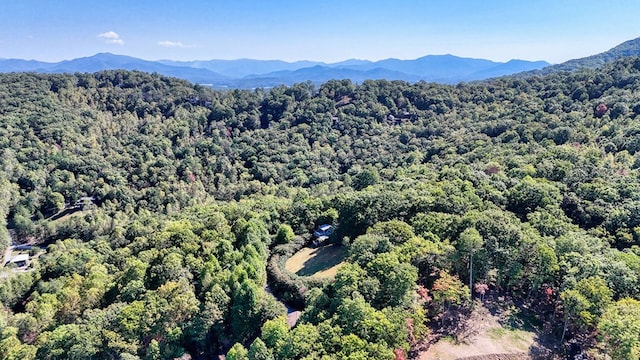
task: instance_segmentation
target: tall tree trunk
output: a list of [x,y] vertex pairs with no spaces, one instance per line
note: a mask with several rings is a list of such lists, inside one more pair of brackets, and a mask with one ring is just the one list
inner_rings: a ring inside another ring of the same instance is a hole
[[569,316],[567,316],[566,315],[564,324],[563,329],[563,331],[560,343],[561,345],[564,341],[564,340],[568,326],[569,318]]
[[470,262],[469,281],[470,297],[471,301],[473,297],[473,284],[472,280],[473,274],[473,267],[472,260],[473,252],[471,252],[470,255]]

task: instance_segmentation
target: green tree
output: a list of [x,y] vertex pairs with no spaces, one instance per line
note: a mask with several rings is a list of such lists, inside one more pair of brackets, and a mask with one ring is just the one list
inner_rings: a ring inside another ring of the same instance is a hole
[[86,327],[74,324],[60,325],[52,331],[41,334],[38,338],[39,346],[37,356],[40,359],[66,359],[70,358],[79,359],[94,359],[101,352],[102,341],[96,336],[97,334],[87,331]]
[[289,330],[286,317],[282,316],[274,319],[269,320],[265,322],[261,329],[262,336],[261,337],[265,344],[268,348],[273,350],[281,348],[286,340],[287,334]]
[[367,266],[369,273],[377,278],[380,285],[379,290],[376,296],[375,303],[378,308],[384,308],[388,306],[397,306],[407,304],[416,286],[416,282],[418,278],[418,272],[416,268],[409,263],[401,263],[398,257],[395,253],[383,253],[376,256]]
[[366,231],[369,234],[379,235],[387,237],[395,244],[402,244],[410,239],[415,236],[413,229],[410,225],[402,221],[398,220],[392,220],[388,221],[382,222],[377,223]]
[[356,237],[348,248],[349,253],[349,257],[351,261],[356,263],[362,267],[366,266],[369,262],[373,260],[377,254],[388,252],[392,250],[392,245],[390,241],[386,236],[369,233]]
[[508,209],[524,218],[528,214],[539,208],[543,208],[550,205],[559,205],[561,198],[558,188],[549,182],[541,179],[536,179],[526,176],[512,188],[507,193],[508,205]]
[[149,344],[146,350],[145,359],[148,360],[161,360],[162,358],[160,346],[159,342],[155,339],[152,339]]
[[22,343],[18,337],[18,329],[14,327],[5,327],[1,330],[0,337],[0,356],[2,359],[13,360],[31,360],[36,359],[36,352],[38,349],[36,346]]
[[333,288],[335,292],[333,302],[338,305],[343,298],[349,298],[355,293],[360,294],[369,300],[373,300],[378,293],[380,286],[379,280],[375,277],[370,277],[364,269],[357,264],[353,264],[347,263],[338,270]]
[[230,324],[234,338],[240,341],[244,341],[250,338],[256,334],[261,324],[260,320],[261,312],[260,290],[256,284],[249,280],[245,280],[234,293],[232,300],[232,305],[230,311]]
[[611,303],[613,292],[607,286],[604,280],[598,277],[591,277],[580,280],[574,288],[566,290],[561,293],[561,298],[564,304],[565,310],[565,321],[563,331],[563,339],[571,320],[578,326],[585,328],[592,328],[605,307]]
[[561,293],[561,298],[564,305],[564,322],[561,343],[563,342],[571,320],[577,318],[584,317],[586,321],[592,321],[591,314],[587,310],[590,305],[588,301],[579,291],[571,289],[572,290],[566,290]]
[[598,332],[601,345],[609,356],[614,359],[621,359],[630,360],[640,358],[640,301],[629,298],[624,298],[608,306],[604,312],[598,323]]
[[239,343],[235,343],[227,353],[226,358],[226,359],[233,360],[249,360],[248,353],[247,349],[241,344]]
[[43,194],[43,200],[41,206],[41,212],[44,214],[54,214],[59,212],[64,209],[65,201],[64,196],[57,192],[52,191],[48,191]]
[[322,343],[319,332],[315,326],[311,324],[300,324],[289,332],[282,348],[278,349],[278,358],[287,359],[300,359],[310,357],[318,358],[324,354]]
[[483,243],[483,239],[477,229],[473,228],[466,228],[460,235],[457,242],[457,247],[458,251],[468,254],[469,258],[469,289],[472,293],[473,285],[473,257],[474,253],[478,251],[482,247]]
[[295,238],[295,234],[293,230],[290,225],[286,224],[281,224],[278,228],[275,239],[276,244],[285,244],[290,242]]
[[248,360],[275,360],[272,354],[266,346],[266,345],[260,338],[256,338],[251,345],[248,352]]
[[356,174],[353,180],[352,185],[355,190],[361,190],[369,186],[377,184],[379,181],[379,174],[375,168],[369,167],[369,168],[362,170]]
[[406,348],[408,336],[404,314],[400,317],[390,307],[383,310],[377,310],[373,307],[359,294],[355,293],[351,298],[345,298],[336,310],[336,315],[335,324],[341,327],[345,335],[351,333],[368,342],[382,344],[388,348]]

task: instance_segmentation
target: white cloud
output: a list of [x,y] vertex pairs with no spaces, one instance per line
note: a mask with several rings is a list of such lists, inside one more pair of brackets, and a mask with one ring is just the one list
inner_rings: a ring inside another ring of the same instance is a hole
[[167,40],[165,41],[160,41],[157,43],[159,46],[168,47],[188,48],[193,48],[197,46],[193,45],[184,44],[181,42],[169,41]]
[[116,32],[112,31],[109,31],[96,35],[100,38],[105,39],[105,42],[111,44],[123,45],[124,44],[124,40],[120,38],[120,37]]

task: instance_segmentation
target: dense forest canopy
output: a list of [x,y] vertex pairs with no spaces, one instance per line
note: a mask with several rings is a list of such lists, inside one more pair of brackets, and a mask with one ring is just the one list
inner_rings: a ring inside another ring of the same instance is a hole
[[[91,74],[48,75],[25,73],[0,74],[0,237],[3,249],[10,245],[10,230],[18,241],[49,245],[27,272],[10,272],[0,283],[0,357],[9,359],[58,358],[175,358],[187,352],[197,359],[226,352],[229,359],[398,359],[410,353],[428,332],[456,321],[453,314],[470,305],[469,279],[526,304],[562,346],[559,353],[634,359],[640,351],[637,325],[640,304],[640,58],[626,58],[597,69],[453,85],[393,81],[330,81],[316,88],[310,82],[270,89],[216,91],[180,80],[140,72],[108,71]],[[284,270],[281,263],[309,240],[311,230],[326,222],[336,226],[330,240],[341,244],[348,257],[333,281],[299,277]],[[268,279],[275,293],[304,310],[296,327],[288,328],[285,308],[264,289]]]

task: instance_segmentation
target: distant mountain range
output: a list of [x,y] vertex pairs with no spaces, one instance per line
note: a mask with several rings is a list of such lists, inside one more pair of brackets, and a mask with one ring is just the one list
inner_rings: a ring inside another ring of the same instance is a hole
[[451,83],[478,80],[525,72],[532,73],[545,73],[587,67],[595,67],[624,56],[640,55],[640,37],[621,44],[606,52],[581,59],[571,60],[561,64],[551,66],[545,61],[512,60],[504,63],[482,59],[466,58],[449,55],[431,55],[412,60],[388,59],[373,62],[365,60],[351,59],[335,63],[328,63],[309,61],[286,62],[279,60],[254,60],[250,59],[193,61],[173,61],[167,60],[149,61],[127,56],[102,53],[93,56],[52,63],[31,60],[9,59],[0,59],[0,72],[23,72],[27,71],[49,73],[97,72],[103,70],[119,69],[152,72],[185,79],[195,83],[207,84],[217,88],[244,88],[271,87],[283,84],[288,85],[299,82],[323,83],[331,79],[350,79],[355,82],[361,82],[368,79],[402,80],[412,82],[423,80],[428,82]]
[[309,80],[313,82],[324,82],[331,79],[342,79],[347,78],[359,82],[369,79],[403,80],[413,82],[421,80],[450,83],[483,79],[489,77],[505,75],[528,70],[539,69],[549,65],[546,61],[531,61],[513,60],[506,63],[495,62],[487,60],[457,57],[452,55],[430,55],[413,60],[387,59],[375,62],[364,60],[352,59],[336,63],[326,63],[307,61],[302,61],[290,63],[276,60],[266,61],[243,59],[239,60],[222,60],[183,62],[159,61],[164,64],[208,69],[219,74],[231,77],[237,81],[250,83],[255,82],[274,85],[281,83],[289,84]]
[[254,60],[250,59],[197,61],[183,62],[166,60],[149,61],[127,56],[104,53],[100,53],[93,56],[52,63],[31,60],[9,59],[0,59],[0,72],[27,72],[58,73],[92,72],[115,69],[136,70],[147,72],[156,72],[161,74],[185,79],[194,82],[224,88],[243,88],[270,87],[283,84],[288,85],[298,82],[322,83],[332,79],[350,79],[355,82],[361,82],[368,79],[402,80],[412,82],[423,80],[432,82],[453,83],[482,79],[542,68],[549,65],[546,61],[532,61],[514,60],[504,63],[480,59],[464,58],[451,55],[431,55],[412,60],[387,59],[376,62],[352,59],[336,63],[327,63],[308,61],[287,62],[278,60]]

